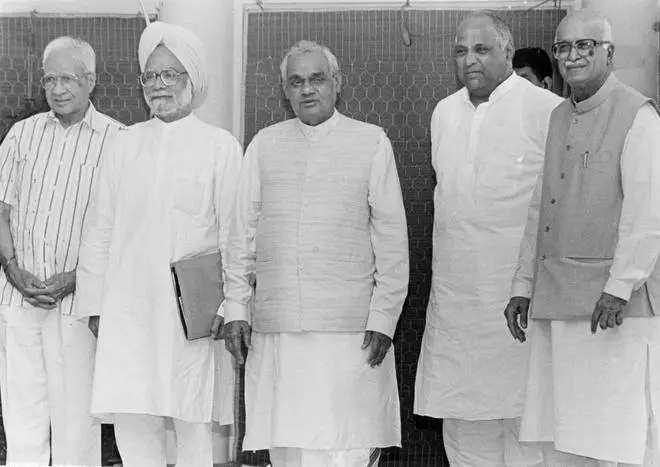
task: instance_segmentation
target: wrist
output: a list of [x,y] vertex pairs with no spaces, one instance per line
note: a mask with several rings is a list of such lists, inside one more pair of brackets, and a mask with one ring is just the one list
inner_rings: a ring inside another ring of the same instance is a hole
[[3,265],[2,265],[5,270],[11,266],[17,266],[17,259],[15,255],[12,255],[12,256],[5,261],[4,261]]

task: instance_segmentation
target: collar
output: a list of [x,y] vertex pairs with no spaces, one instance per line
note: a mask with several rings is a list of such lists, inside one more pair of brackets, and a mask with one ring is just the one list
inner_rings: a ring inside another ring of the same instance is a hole
[[[509,77],[508,77],[495,88],[491,93],[488,99],[485,103],[492,103],[500,99],[504,96],[524,79],[520,77],[513,71]],[[474,108],[474,104],[472,104],[467,87],[464,86],[461,91],[463,100]]]
[[165,122],[154,116],[152,120],[154,124],[160,130],[167,131],[171,131],[178,130],[182,128],[185,128],[195,121],[196,117],[192,111],[190,114],[183,118],[176,120],[172,122]]
[[300,128],[305,137],[309,140],[318,140],[323,138],[329,134],[336,126],[339,121],[341,114],[335,109],[332,116],[327,120],[315,126],[311,126],[303,123],[300,119],[297,119]]
[[607,79],[594,95],[580,102],[575,102],[572,95],[570,99],[572,105],[577,113],[585,113],[593,110],[607,100],[615,87],[619,84],[619,81],[612,72]]
[[[90,100],[89,103],[88,107],[82,120],[73,126],[80,124],[85,125],[90,129],[94,131],[101,132],[106,128],[102,124],[98,116],[98,112]],[[47,114],[47,118],[54,123],[61,124],[58,119],[53,110],[50,110]]]

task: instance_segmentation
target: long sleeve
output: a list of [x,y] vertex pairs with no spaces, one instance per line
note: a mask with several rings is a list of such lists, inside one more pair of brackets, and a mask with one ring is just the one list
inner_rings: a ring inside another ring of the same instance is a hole
[[530,298],[532,289],[535,261],[539,219],[542,193],[543,171],[540,172],[537,181],[528,210],[528,219],[525,228],[519,251],[518,263],[513,278],[510,295]]
[[104,282],[114,221],[115,199],[114,184],[116,156],[120,153],[115,146],[105,156],[101,163],[95,191],[83,227],[76,277],[76,296],[74,308],[74,314],[79,319],[83,319],[93,316],[100,316],[104,287]]
[[[16,125],[11,128],[0,146],[0,202],[13,206],[17,200],[17,191],[15,179],[16,153],[18,148]],[[20,125],[24,126],[24,122]]]
[[[218,224],[218,245],[223,263],[227,257],[227,245],[232,212],[234,208],[236,191],[239,180],[242,161],[242,150],[238,142],[233,138],[222,139],[224,143],[218,149],[215,178],[214,201],[216,217]],[[224,300],[218,310],[217,314],[224,316]],[[227,294],[227,282],[225,277],[224,282],[224,293]]]
[[249,321],[249,305],[255,283],[256,263],[256,244],[255,237],[261,209],[261,193],[258,160],[258,145],[257,136],[248,147],[242,167],[229,229],[226,249],[225,276],[226,283],[225,294],[225,322],[242,320]]
[[370,232],[375,258],[374,290],[366,328],[393,337],[400,314],[407,294],[409,278],[409,249],[407,233],[407,224],[401,189],[393,152],[389,139],[382,133],[371,169],[369,192],[369,204],[371,212],[370,223]]
[[639,110],[627,135],[621,157],[621,165],[622,187],[624,196],[619,226],[619,237],[609,278],[604,289],[606,293],[628,300],[632,292],[642,286],[654,269],[660,252],[660,160],[657,155],[660,145],[660,116],[647,104]]

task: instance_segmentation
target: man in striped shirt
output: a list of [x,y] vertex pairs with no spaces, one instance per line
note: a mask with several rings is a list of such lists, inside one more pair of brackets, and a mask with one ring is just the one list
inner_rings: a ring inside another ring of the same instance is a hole
[[89,43],[68,37],[61,37],[50,42],[44,50],[42,82],[51,111],[33,116],[14,125],[0,147],[0,261],[3,270],[0,274],[0,385],[3,417],[7,440],[7,465],[48,465],[52,453],[52,465],[73,465],[96,466],[101,464],[100,425],[94,423],[89,414],[90,396],[95,347],[95,340],[86,323],[77,321],[71,314],[76,284],[76,270],[82,226],[93,190],[97,168],[109,143],[123,125],[97,111],[88,99],[95,85],[95,54]]

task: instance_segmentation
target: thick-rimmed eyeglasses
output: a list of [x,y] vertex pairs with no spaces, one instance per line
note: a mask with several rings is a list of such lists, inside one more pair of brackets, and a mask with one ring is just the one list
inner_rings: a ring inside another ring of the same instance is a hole
[[187,74],[187,72],[179,72],[175,70],[171,69],[165,69],[159,73],[152,71],[147,71],[141,74],[139,78],[140,83],[144,87],[151,87],[155,85],[159,77],[165,86],[172,86],[176,85],[182,76]]
[[52,90],[56,86],[58,82],[62,84],[66,89],[70,89],[75,86],[79,85],[79,81],[81,77],[75,74],[63,74],[59,75],[51,74],[47,74],[41,78],[41,83],[45,90]]
[[557,59],[564,59],[568,57],[573,49],[575,48],[577,55],[581,57],[586,57],[591,55],[596,47],[611,44],[611,41],[600,41],[593,39],[581,39],[573,42],[563,41],[557,42],[552,45],[552,50],[553,56]]

